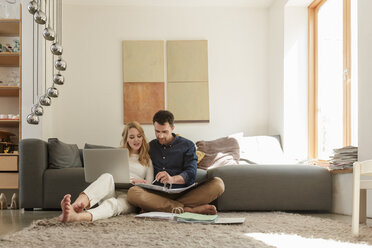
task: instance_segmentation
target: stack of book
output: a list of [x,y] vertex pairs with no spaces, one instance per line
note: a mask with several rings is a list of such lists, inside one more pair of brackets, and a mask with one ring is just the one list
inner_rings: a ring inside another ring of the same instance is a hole
[[330,157],[330,169],[334,170],[351,168],[353,167],[353,163],[357,161],[358,159],[358,147],[351,146],[347,146],[345,147],[332,150],[334,151],[334,155]]

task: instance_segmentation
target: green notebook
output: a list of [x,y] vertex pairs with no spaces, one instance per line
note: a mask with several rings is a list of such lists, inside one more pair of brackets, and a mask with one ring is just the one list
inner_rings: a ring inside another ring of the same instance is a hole
[[218,215],[211,215],[199,214],[187,212],[175,216],[175,219],[180,222],[184,222],[201,223],[214,223],[218,217]]

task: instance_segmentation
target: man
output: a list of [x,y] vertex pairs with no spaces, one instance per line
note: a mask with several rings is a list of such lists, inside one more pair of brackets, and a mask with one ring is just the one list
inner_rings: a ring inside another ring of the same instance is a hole
[[[197,159],[195,147],[193,142],[182,137],[176,136],[173,132],[174,128],[174,117],[172,113],[164,110],[160,110],[153,116],[153,122],[156,138],[150,142],[150,149],[149,153],[154,167],[154,172],[156,183],[160,185],[167,184],[171,184],[172,188],[187,187],[195,182],[197,167]],[[134,186],[129,189],[127,198],[128,202],[146,211],[179,212],[188,212],[206,214],[217,214],[216,206],[208,204],[224,193],[224,183],[220,178],[216,177],[212,179],[184,192],[175,194],[169,194],[162,192],[147,190],[137,186]]]

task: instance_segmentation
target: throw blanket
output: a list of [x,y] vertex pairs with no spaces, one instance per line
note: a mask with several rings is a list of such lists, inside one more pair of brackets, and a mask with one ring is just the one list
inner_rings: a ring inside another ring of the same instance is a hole
[[238,141],[234,138],[225,137],[210,141],[200,141],[196,142],[197,150],[205,153],[205,155],[198,165],[198,168],[203,169],[209,169],[226,165],[237,164],[240,158],[240,151]]

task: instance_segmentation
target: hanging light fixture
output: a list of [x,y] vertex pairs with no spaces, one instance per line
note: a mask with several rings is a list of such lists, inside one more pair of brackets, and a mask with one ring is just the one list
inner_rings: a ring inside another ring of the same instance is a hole
[[[33,23],[33,64],[33,104],[34,104],[31,110],[31,114],[28,115],[26,119],[27,119],[27,123],[31,124],[36,125],[39,123],[39,115],[36,114],[36,110],[37,106],[40,106],[37,104],[35,104],[35,99],[36,97],[37,99],[38,85],[38,43],[39,43],[37,38],[36,47],[37,45],[36,52],[36,60],[37,68],[36,66],[37,74],[36,72],[37,78],[36,77],[37,84],[36,93],[35,95],[35,23]],[[38,33],[38,26],[36,30]]]
[[62,46],[57,43],[53,43],[50,48],[50,49],[52,53],[52,54],[57,55],[62,55],[63,51],[63,50]]
[[[67,67],[67,63],[63,60],[61,56],[63,51],[62,44],[62,22],[60,21],[58,24],[57,29],[59,29],[57,41],[57,43],[53,48],[53,50],[51,46],[52,54],[54,50],[57,53],[54,55],[58,55],[58,58],[55,62],[55,68],[59,71],[65,71]],[[60,20],[62,20],[62,3],[60,0],[58,6],[57,19]],[[59,45],[60,47],[57,46]]]
[[33,114],[29,114],[27,117],[27,121],[30,125],[31,124],[37,125],[39,122],[39,117],[36,115],[32,113]]
[[60,57],[56,60],[55,65],[56,69],[60,71],[65,71],[67,66],[66,62]]
[[33,15],[37,10],[38,9],[36,1],[32,0],[34,1],[30,1],[27,8],[28,8],[29,13]]
[[38,5],[38,9],[37,10],[34,14],[34,19],[36,23],[41,24],[45,24],[47,19],[46,14],[42,11],[41,6],[41,0]]
[[46,40],[53,41],[54,41],[55,37],[55,33],[53,29],[53,28],[50,27],[51,20],[50,9],[50,3],[49,1],[48,8],[48,13],[47,26],[43,31],[43,36]]
[[[63,51],[63,49],[61,45],[60,44],[59,38],[60,36],[60,31],[61,31],[59,27],[59,22],[57,27],[57,23],[56,26],[57,34],[56,41],[51,45],[50,49],[53,55],[62,55]],[[57,19],[59,19],[58,16],[59,16],[59,12],[57,10]]]
[[54,74],[53,78],[53,82],[58,85],[62,85],[64,84],[64,80],[65,80],[63,75],[59,72],[55,74]]
[[59,93],[58,89],[53,85],[52,87],[48,88],[47,93],[48,96],[51,97],[55,98],[58,97]]
[[34,105],[31,110],[33,114],[37,115],[38,116],[42,116],[44,112],[43,107],[38,103]]
[[[33,95],[34,103],[30,113],[27,117],[27,122],[30,124],[39,124],[39,116],[42,116],[44,112],[43,106],[51,106],[51,98],[55,98],[59,96],[59,92],[55,85],[63,85],[65,81],[64,77],[61,73],[61,71],[65,71],[67,67],[67,63],[63,60],[61,56],[63,52],[62,41],[62,0],[37,0],[39,1],[31,0],[28,5],[28,11],[32,14],[35,21],[33,28],[34,30],[35,22],[42,25],[47,24],[42,33],[44,40],[44,66],[45,64],[44,73],[44,94],[39,97],[38,98],[39,88],[38,84],[39,80],[38,70],[39,72],[39,61],[38,57],[39,51],[39,26],[37,25],[36,39],[37,43],[33,48],[33,54],[37,53],[36,58],[33,62],[33,67],[36,63],[37,87],[36,94]],[[52,63],[53,82],[51,87],[47,88],[47,83],[46,75],[47,67],[46,63],[47,59],[46,51],[47,41],[52,41],[53,43],[50,47],[53,64]],[[33,77],[33,89],[35,89],[35,77]],[[58,56],[57,60],[54,61],[54,56]],[[33,45],[35,42],[35,35],[33,38]],[[35,99],[39,100],[35,105]],[[35,68],[34,66],[33,75],[35,74]],[[44,11],[42,10],[44,5]],[[35,58],[34,54],[32,58]]]

